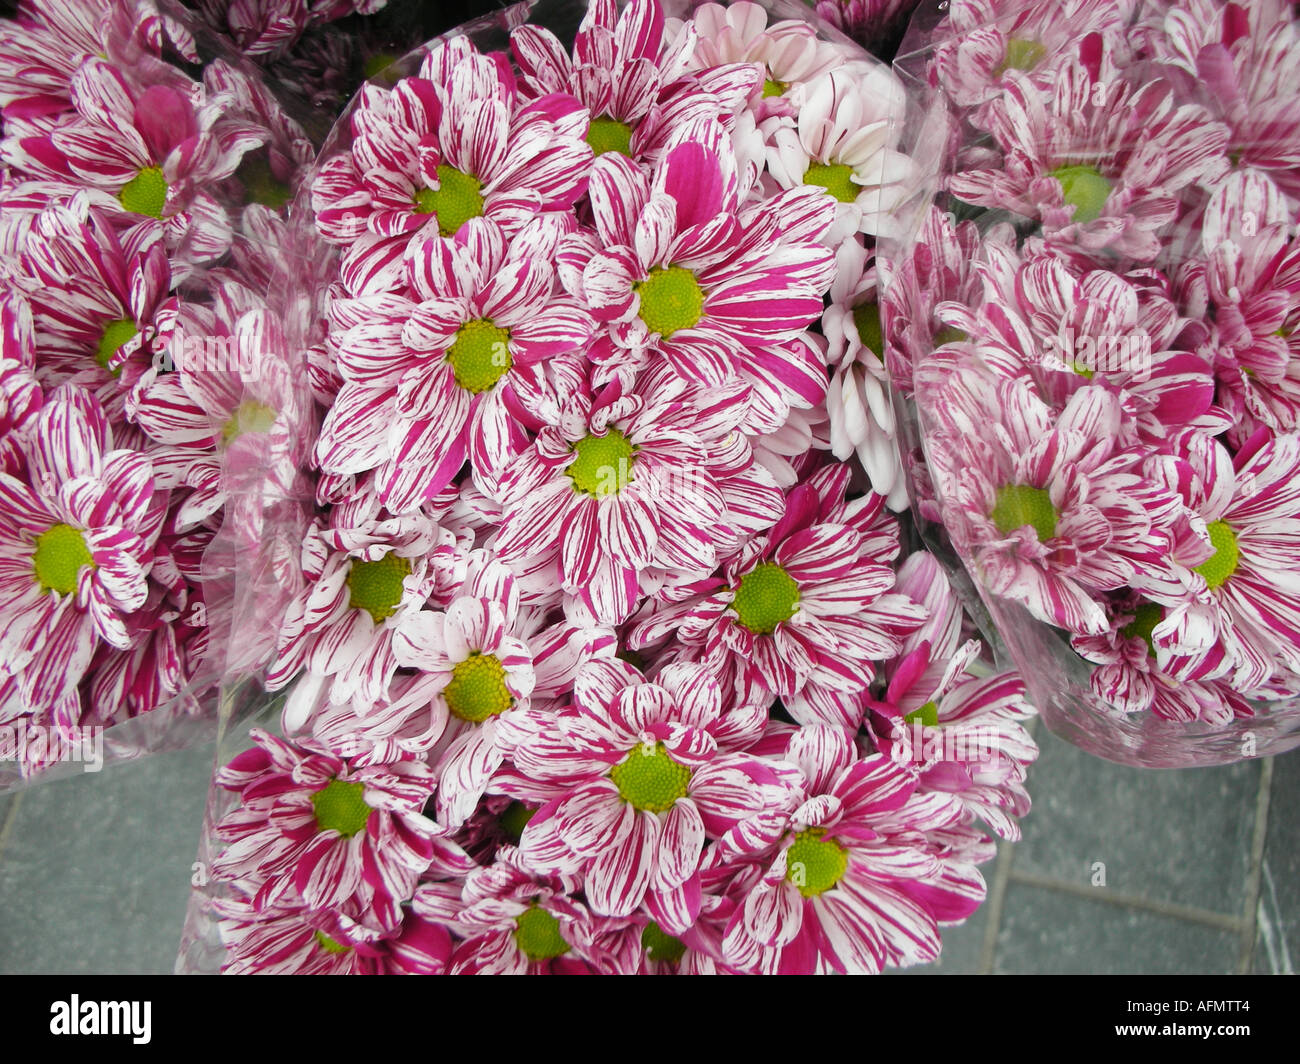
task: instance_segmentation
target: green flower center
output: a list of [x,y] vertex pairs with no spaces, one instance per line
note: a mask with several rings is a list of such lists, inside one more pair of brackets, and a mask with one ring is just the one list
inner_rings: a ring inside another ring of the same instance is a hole
[[990,516],[998,530],[1004,536],[1021,527],[1028,526],[1033,528],[1040,542],[1046,542],[1056,535],[1058,514],[1052,504],[1047,490],[1026,485],[1006,485],[998,490],[996,501]]
[[1100,216],[1111,190],[1111,182],[1094,167],[1079,165],[1062,167],[1048,172],[1061,183],[1065,203],[1076,207],[1071,221],[1077,223],[1087,223],[1095,220]]
[[367,610],[376,624],[380,624],[395,612],[402,599],[404,578],[411,573],[411,562],[391,552],[377,561],[353,561],[346,582],[350,592],[349,607]]
[[739,623],[755,634],[764,635],[771,634],[779,624],[788,620],[795,614],[800,598],[798,583],[779,565],[774,563],[762,563],[742,576],[730,606],[737,612]]
[[607,116],[592,119],[586,141],[592,148],[595,155],[599,156],[611,151],[630,156],[632,130],[629,125]]
[[691,773],[688,767],[678,762],[667,753],[662,742],[657,742],[652,751],[646,743],[630,751],[625,759],[612,768],[609,775],[617,787],[622,798],[639,811],[665,812],[687,794]]
[[[125,343],[137,336],[139,332],[134,321],[130,319],[118,319],[107,322],[96,349],[95,362],[107,371],[110,360]],[[116,376],[120,375],[121,367],[109,371]]]
[[161,219],[165,208],[168,186],[160,167],[145,167],[121,189],[118,195],[119,200],[126,210],[138,214]]
[[812,162],[805,174],[803,180],[805,184],[818,186],[824,189],[838,201],[844,203],[854,203],[863,188],[852,181],[853,169],[846,164]]
[[664,932],[655,921],[650,921],[643,930],[641,937],[641,944],[650,959],[657,962],[678,963],[686,951],[686,944],[679,939]]
[[364,800],[364,785],[359,782],[349,782],[333,779],[326,787],[314,794],[311,799],[317,824],[322,831],[334,830],[344,837],[351,837],[363,830],[366,826],[371,810]]
[[787,868],[786,879],[795,885],[805,898],[815,897],[834,887],[846,872],[848,859],[846,850],[833,840],[823,838],[824,830],[815,828],[798,833],[787,853]]
[[861,345],[883,362],[884,340],[879,305],[875,303],[863,303],[853,309],[853,318]]
[[518,845],[524,829],[537,811],[537,807],[531,808],[521,802],[513,801],[501,814],[497,821],[502,832],[512,844]]
[[223,445],[229,445],[232,441],[246,433],[264,433],[270,430],[276,419],[276,410],[265,404],[252,400],[244,400],[235,410],[223,425],[221,431],[221,440]]
[[471,723],[480,723],[511,708],[513,699],[505,683],[505,668],[496,656],[473,652],[469,657],[453,666],[451,681],[444,690],[444,698],[450,711],[458,718]]
[[376,76],[397,60],[398,56],[382,51],[371,54],[365,61],[362,70],[364,79],[368,80]]
[[1126,638],[1142,638],[1148,646],[1149,657],[1156,657],[1152,636],[1153,628],[1164,619],[1164,609],[1158,603],[1144,601],[1135,606],[1134,619],[1120,630],[1120,635]]
[[651,268],[647,279],[634,285],[640,299],[639,315],[650,332],[669,337],[679,330],[695,326],[703,315],[704,293],[691,270],[678,266]]
[[260,154],[246,156],[236,172],[243,184],[246,200],[277,210],[285,206],[290,200],[292,193],[289,185],[275,177],[267,158]]
[[553,959],[567,953],[570,947],[561,933],[558,919],[546,910],[535,904],[516,918],[516,928],[513,934],[518,948],[530,961],[539,962]]
[[443,163],[437,167],[439,189],[422,188],[416,192],[414,198],[414,214],[436,214],[441,235],[453,236],[467,220],[483,215],[484,200],[481,193],[482,183],[475,177]]
[[904,722],[910,724],[919,722],[926,727],[935,727],[939,725],[937,704],[933,701],[928,701],[904,717]]
[[769,98],[781,96],[787,91],[789,87],[788,83],[770,78],[765,80],[762,90],[762,98]]
[[512,359],[508,345],[510,336],[509,330],[494,325],[490,320],[480,319],[461,325],[446,356],[452,366],[456,382],[461,388],[476,394],[490,389],[512,366]]
[[1200,565],[1195,567],[1195,571],[1203,576],[1211,589],[1217,589],[1231,576],[1238,566],[1239,558],[1239,551],[1236,534],[1228,524],[1220,519],[1207,524],[1207,530],[1216,554]]
[[609,426],[604,435],[588,435],[574,444],[572,449],[577,458],[565,470],[574,484],[575,491],[599,497],[615,494],[633,480],[632,472],[636,449],[618,429]]
[[330,954],[342,954],[350,951],[351,947],[342,944],[337,942],[322,932],[316,931],[314,935],[316,941],[320,947]]
[[1030,39],[1010,38],[1007,44],[1004,59],[995,71],[995,76],[1000,76],[1010,69],[1025,71],[1031,71],[1046,57],[1047,49],[1040,42]]
[[56,524],[36,538],[34,565],[35,578],[44,591],[54,591],[64,595],[77,591],[78,576],[82,566],[95,566],[93,556],[86,543],[82,532],[66,524]]

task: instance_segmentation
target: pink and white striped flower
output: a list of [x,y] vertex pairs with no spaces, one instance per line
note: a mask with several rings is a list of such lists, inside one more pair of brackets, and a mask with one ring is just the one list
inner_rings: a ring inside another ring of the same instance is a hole
[[512,757],[517,771],[498,780],[497,789],[529,804],[542,803],[523,831],[519,851],[531,866],[561,874],[581,874],[588,903],[599,915],[628,916],[645,903],[653,917],[671,934],[691,926],[700,909],[697,875],[707,838],[714,838],[757,812],[780,803],[787,793],[782,778],[761,760],[742,752],[761,736],[767,714],[761,702],[726,710],[722,690],[704,667],[685,664],[665,666],[650,683],[623,661],[593,661],[578,675],[573,707],[534,722],[534,737],[518,745]]
[[324,423],[316,451],[326,473],[357,474],[373,469],[380,498],[395,513],[410,513],[453,481],[468,458],[479,486],[490,494],[504,466],[527,444],[520,410],[538,406],[548,392],[543,366],[551,357],[587,346],[594,326],[588,314],[557,289],[543,229],[525,230],[508,243],[504,232],[489,219],[472,219],[449,240],[425,240],[409,249],[405,268],[411,297],[395,293],[335,301],[333,313],[343,331],[336,362],[343,385]]
[[402,920],[400,903],[413,896],[419,877],[436,864],[464,873],[470,864],[449,841],[435,839],[436,826],[421,813],[434,788],[434,774],[425,762],[409,758],[386,763],[350,762],[306,738],[290,742],[254,728],[254,747],[230,761],[217,775],[218,785],[240,796],[241,806],[224,816],[215,829],[216,838],[227,845],[212,861],[211,872],[249,899],[257,912],[304,904],[314,910],[350,911],[357,923],[380,932],[394,927]]
[[367,83],[350,120],[353,139],[350,149],[326,161],[312,189],[318,231],[329,241],[349,248],[341,273],[352,294],[387,290],[400,276],[403,251],[412,237],[454,236],[469,219],[486,216],[510,234],[537,215],[569,212],[584,190],[592,151],[582,139],[582,115],[573,99],[549,96],[531,102],[517,99],[514,84],[497,62],[479,53],[465,36],[438,41],[423,61],[418,77],[402,79],[391,91]]
[[151,466],[147,456],[129,449],[115,449],[113,435],[101,406],[87,392],[67,384],[48,397],[30,431],[16,441],[24,459],[25,478],[0,472],[0,674],[17,678],[20,699],[27,712],[77,701],[77,686],[85,676],[98,642],[126,650],[131,644],[129,617],[146,603],[153,547],[166,514],[166,493],[155,493]]
[[582,279],[569,287],[607,330],[589,355],[607,373],[629,378],[644,366],[664,361],[685,379],[720,385],[737,373],[733,349],[776,344],[793,339],[819,316],[834,264],[829,251],[819,244],[833,217],[833,205],[812,189],[792,189],[755,204],[741,204],[734,157],[720,127],[715,124],[696,137],[680,140],[666,150],[651,179],[619,153],[603,154],[593,167],[589,189],[596,234],[574,256]]
[[726,835],[715,848],[714,862],[737,866],[730,893],[737,903],[723,943],[723,958],[740,969],[772,974],[877,973],[886,965],[905,966],[933,960],[940,950],[938,924],[962,920],[983,902],[985,882],[969,859],[930,839],[961,825],[964,810],[957,796],[918,790],[916,774],[879,753],[860,758],[851,740],[838,729],[814,724],[794,732],[784,757],[799,769],[803,783],[789,808],[748,821]]
[[649,604],[628,636],[632,648],[653,647],[670,634],[684,657],[704,662],[720,675],[734,677],[744,698],[779,697],[788,711],[801,723],[827,722],[854,731],[861,722],[866,690],[874,675],[874,664],[898,654],[902,637],[924,619],[924,611],[909,599],[892,592],[895,577],[890,565],[898,551],[898,526],[876,493],[846,503],[849,469],[839,463],[827,467],[788,493],[785,515],[768,533],[754,537],[723,562],[721,573],[678,589],[671,598]]
[[639,600],[642,575],[654,569],[703,577],[746,536],[771,524],[779,516],[781,496],[770,473],[756,463],[744,437],[733,431],[744,415],[744,406],[727,393],[689,386],[669,373],[654,385],[627,394],[617,382],[594,393],[583,385],[566,397],[539,430],[535,443],[508,466],[500,481],[501,524],[495,547],[501,561],[513,566],[532,558],[557,559],[564,592],[580,598],[599,622],[616,624],[628,618]]

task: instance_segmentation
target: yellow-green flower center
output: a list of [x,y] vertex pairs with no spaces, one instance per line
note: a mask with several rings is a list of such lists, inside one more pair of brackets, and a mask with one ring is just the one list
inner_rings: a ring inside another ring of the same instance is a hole
[[450,711],[458,718],[471,723],[480,723],[511,708],[513,699],[506,685],[504,667],[495,655],[474,652],[453,667],[451,681],[444,690],[444,698]]
[[762,90],[762,98],[769,98],[782,96],[789,88],[789,84],[772,78],[767,78],[764,83]]
[[1000,76],[1010,69],[1025,71],[1032,71],[1045,57],[1048,51],[1042,43],[1031,39],[1010,38],[1007,44],[1004,59],[995,71],[995,75]]
[[354,836],[366,827],[371,810],[364,800],[364,785],[359,782],[349,782],[333,779],[321,790],[312,795],[311,799],[317,824],[322,831],[333,830],[345,837]]
[[350,951],[351,947],[337,942],[322,932],[316,931],[314,935],[317,944],[328,953],[333,954],[342,954]]
[[403,595],[403,579],[412,572],[410,560],[391,553],[376,561],[353,561],[346,582],[350,593],[349,607],[366,610],[377,625],[396,612]]
[[910,724],[918,722],[927,727],[935,727],[939,725],[937,704],[933,701],[928,701],[904,717],[904,722]]
[[155,166],[144,168],[121,189],[118,195],[119,200],[125,209],[130,212],[159,219],[163,217],[168,187],[161,168]]
[[510,330],[494,325],[491,320],[479,319],[462,324],[446,356],[452,366],[456,382],[461,388],[476,394],[490,389],[513,366],[509,346]]
[[55,525],[37,537],[34,555],[34,568],[35,578],[43,590],[67,594],[76,592],[79,572],[83,566],[95,566],[93,556],[86,543],[82,532],[66,524]]
[[853,317],[858,336],[863,347],[883,362],[884,340],[879,305],[875,303],[863,303],[853,309]]
[[512,801],[500,815],[498,819],[498,824],[502,832],[512,844],[518,845],[524,829],[537,811],[537,807],[530,807],[518,801]]
[[[96,363],[107,370],[110,360],[124,344],[140,333],[134,321],[130,319],[116,319],[106,323],[97,347],[95,358]],[[115,374],[120,374],[120,368],[111,371]]]
[[467,220],[483,215],[484,200],[481,193],[482,183],[475,177],[443,163],[437,167],[439,189],[422,188],[415,193],[413,212],[419,214],[436,213],[440,233],[444,236],[453,236]]
[[1211,589],[1217,589],[1231,576],[1238,566],[1239,558],[1239,550],[1235,531],[1223,520],[1216,520],[1207,524],[1207,529],[1215,554],[1205,562],[1195,567],[1195,571],[1203,576]]
[[640,811],[665,812],[687,794],[692,771],[668,754],[662,741],[650,748],[648,743],[635,748],[620,762],[612,768],[609,775],[624,800]]
[[592,119],[586,140],[593,150],[595,155],[599,156],[611,151],[630,156],[632,130],[629,125],[607,116]]
[[703,315],[704,293],[693,273],[683,266],[653,267],[649,272],[647,279],[634,285],[640,299],[639,315],[650,332],[669,337],[679,330],[695,326]]
[[530,961],[539,962],[556,958],[568,952],[570,947],[561,932],[559,922],[556,917],[546,910],[535,904],[516,918],[516,928],[513,933],[517,947]]
[[285,206],[291,198],[292,191],[289,185],[275,177],[268,160],[262,153],[246,156],[237,171],[237,176],[242,182],[246,201],[256,203],[277,210]]
[[740,624],[755,634],[765,635],[773,633],[778,625],[790,619],[796,611],[800,598],[798,583],[779,565],[774,563],[762,563],[743,575],[733,597],[731,608],[735,610]]
[[574,483],[575,491],[599,497],[616,494],[631,481],[636,449],[618,429],[609,426],[604,435],[588,435],[574,444],[572,449],[577,458],[565,470]]
[[824,829],[813,828],[799,833],[787,852],[787,881],[793,883],[805,898],[815,897],[834,887],[846,872],[848,859],[846,850],[832,839],[823,838]]
[[805,184],[817,186],[824,189],[838,201],[844,203],[854,203],[863,188],[852,181],[853,169],[846,164],[813,162],[805,173],[803,180]]
[[679,939],[663,931],[656,922],[650,921],[643,930],[641,937],[641,944],[650,959],[657,962],[678,963],[686,951],[686,944]]
[[1148,646],[1148,657],[1156,657],[1152,634],[1154,627],[1164,619],[1164,608],[1158,604],[1150,601],[1142,601],[1134,608],[1134,619],[1120,630],[1121,637],[1130,638],[1142,638]]
[[276,412],[274,408],[254,400],[245,400],[239,404],[223,425],[221,431],[221,440],[224,445],[229,445],[232,441],[246,433],[264,433],[270,430],[276,419]]
[[999,532],[1005,536],[1017,529],[1026,526],[1033,527],[1040,542],[1046,542],[1056,535],[1058,513],[1051,502],[1048,490],[1025,485],[1005,485],[998,490],[995,503],[990,516]]
[[1071,222],[1087,223],[1097,219],[1104,208],[1111,189],[1111,182],[1092,166],[1077,165],[1061,167],[1049,172],[1060,182],[1065,203],[1076,207]]

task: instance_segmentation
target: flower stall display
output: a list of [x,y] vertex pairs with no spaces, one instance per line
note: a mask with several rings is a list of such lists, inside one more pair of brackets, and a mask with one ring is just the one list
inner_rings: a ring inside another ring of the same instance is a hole
[[1085,1],[1057,4],[952,0],[933,29],[905,43],[900,66],[913,89],[930,93],[903,141],[941,145],[944,175],[935,199],[912,204],[912,235],[889,247],[883,321],[892,378],[914,404],[903,449],[929,539],[960,558],[1049,727],[1101,756],[1136,764],[1170,766],[1215,763],[1280,751],[1300,743],[1300,425],[1295,387],[1300,278],[1296,233],[1300,30],[1290,3]]
[[[432,40],[364,83],[326,141],[292,205],[289,242],[315,271],[311,315],[296,306],[291,345],[314,398],[304,464],[317,504],[281,577],[278,613],[235,592],[235,614],[258,617],[270,703],[246,739],[232,733],[216,782],[180,969],[254,973],[869,973],[936,959],[944,927],[962,922],[985,898],[981,866],[1029,807],[1024,774],[1038,752],[1024,727],[1032,712],[1018,675],[997,671],[935,556],[919,548],[908,518],[885,374],[873,248],[927,177],[898,143],[908,96],[894,75],[795,3],[661,6],[658,0],[592,0],[575,31],[524,3]],[[263,565],[251,550],[235,566]]]

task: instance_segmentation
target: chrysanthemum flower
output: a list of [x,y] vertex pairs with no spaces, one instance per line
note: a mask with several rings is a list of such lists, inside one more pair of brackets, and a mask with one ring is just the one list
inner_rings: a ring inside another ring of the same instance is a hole
[[[94,204],[133,224],[149,218],[162,222],[168,246],[186,263],[214,258],[228,249],[231,229],[224,210],[206,189],[234,173],[244,153],[264,142],[266,134],[252,124],[226,117],[223,98],[205,99],[187,80],[135,90],[115,66],[97,57],[86,60],[73,76],[71,93],[76,117],[57,125],[49,135],[49,146],[77,183],[95,191]],[[32,153],[38,147],[21,142],[13,146],[14,162],[40,170],[44,161]]]
[[1026,698],[1024,681],[1015,671],[982,677],[973,667],[981,651],[978,641],[960,642],[962,607],[934,556],[924,551],[911,555],[899,569],[898,589],[926,608],[929,616],[921,628],[909,634],[899,655],[884,668],[889,682],[880,700],[871,703],[877,748],[897,762],[911,764],[920,775],[918,788],[958,795],[967,809],[1004,839],[1015,840],[1021,836],[1016,818],[1028,812],[1030,800],[1024,785],[1027,769],[1037,756],[1037,748],[1022,724],[1036,712]]
[[370,928],[337,912],[317,910],[299,906],[260,911],[246,898],[217,898],[212,904],[220,919],[220,936],[227,953],[221,972],[232,975],[333,975],[444,974],[452,953],[452,940],[446,928],[406,910],[395,928],[380,930]]
[[514,847],[501,846],[491,865],[474,870],[461,884],[445,883],[423,884],[416,892],[412,908],[416,914],[454,929],[463,939],[454,949],[451,974],[630,974],[636,966],[625,935],[619,934],[625,922],[592,915],[586,905],[572,897],[581,887],[577,877],[537,872]]
[[509,465],[500,480],[501,526],[495,546],[499,557],[512,566],[538,556],[558,558],[563,590],[580,598],[600,622],[617,624],[629,616],[640,597],[639,577],[651,568],[703,576],[746,535],[771,524],[779,516],[780,494],[770,474],[755,462],[744,438],[733,432],[745,409],[722,393],[688,386],[670,375],[655,387],[625,395],[617,382],[594,394],[585,387],[568,396],[538,432],[536,442]]
[[1020,0],[954,0],[948,7],[945,22],[937,35],[934,66],[940,84],[960,107],[977,107],[995,98],[1004,86],[1007,75],[1014,70],[1048,85],[1056,69],[1086,35],[1102,34],[1110,48],[1122,43],[1121,33],[1130,19],[1136,0],[1036,0],[1027,4]]
[[217,785],[240,795],[241,805],[221,819],[215,830],[216,839],[228,845],[212,861],[211,872],[251,899],[256,911],[303,904],[315,910],[343,909],[351,904],[358,923],[379,931],[394,927],[401,919],[400,903],[413,895],[418,879],[435,861],[451,863],[463,873],[468,864],[449,843],[434,839],[437,827],[421,813],[434,788],[434,775],[426,763],[412,759],[377,763],[349,762],[307,738],[289,742],[254,728],[255,747],[231,760],[217,775]]
[[543,803],[522,832],[520,853],[531,866],[564,874],[582,874],[587,902],[599,915],[628,916],[646,902],[655,918],[670,932],[687,928],[698,914],[700,898],[696,876],[707,837],[714,837],[786,796],[783,781],[765,762],[741,752],[760,737],[767,716],[761,703],[725,711],[720,687],[703,666],[683,664],[665,666],[650,683],[622,661],[608,660],[590,663],[578,676],[572,708],[534,721],[535,736],[517,746],[513,758],[517,773],[502,776],[495,788],[529,804]]
[[716,124],[696,138],[681,141],[668,148],[650,180],[625,156],[613,153],[600,157],[592,170],[590,196],[598,244],[592,242],[576,296],[584,298],[609,335],[590,354],[595,361],[627,376],[660,357],[684,378],[717,386],[735,374],[733,348],[777,343],[795,337],[821,313],[821,296],[829,284],[833,265],[830,251],[818,245],[833,217],[833,205],[811,189],[790,190],[753,205],[740,205],[734,158],[721,130]]
[[1100,388],[1085,388],[1074,394],[1058,417],[1021,381],[990,381],[986,373],[950,374],[939,409],[945,452],[933,469],[941,496],[946,497],[954,542],[971,554],[975,573],[991,592],[1022,602],[1034,616],[1072,632],[1099,634],[1108,627],[1100,593],[1121,588],[1143,573],[1162,578],[1170,567],[1168,525],[1179,508],[1172,492],[1140,475],[1139,455],[1118,441],[1121,414],[1117,398]]
[[961,823],[962,803],[953,795],[918,792],[915,774],[878,753],[860,760],[851,740],[838,729],[815,725],[794,732],[784,757],[803,773],[803,795],[789,811],[752,820],[730,833],[715,847],[715,863],[741,862],[731,894],[738,902],[723,943],[724,958],[739,968],[773,974],[808,974],[825,971],[874,975],[886,965],[904,966],[934,960],[940,949],[938,923],[962,920],[980,905],[986,888],[975,866],[929,841],[926,835]]
[[21,475],[24,458],[18,446],[19,436],[24,434],[35,424],[35,416],[43,402],[43,394],[34,374],[34,344],[32,316],[29,304],[20,292],[6,286],[0,288],[0,472]]
[[898,525],[884,510],[884,497],[874,494],[845,503],[849,468],[835,463],[789,493],[784,516],[769,533],[754,537],[723,563],[722,574],[678,590],[670,600],[650,604],[628,636],[631,647],[653,646],[670,634],[687,657],[707,662],[721,673],[737,677],[748,697],[780,697],[787,710],[803,723],[822,721],[855,730],[862,719],[864,693],[873,676],[873,664],[897,654],[904,634],[917,626],[925,612],[909,599],[891,592],[895,578],[890,565],[898,550]]
[[846,52],[836,44],[819,39],[812,26],[796,19],[780,19],[768,25],[768,12],[760,4],[743,1],[724,6],[714,3],[703,4],[693,10],[691,23],[698,37],[689,62],[693,69],[706,69],[724,64],[763,64],[763,76],[751,101],[759,119],[763,120],[774,114],[793,115],[798,111],[806,84],[831,70],[846,65]]
[[547,390],[542,366],[551,356],[586,347],[594,327],[588,314],[557,290],[542,231],[522,232],[510,244],[501,229],[489,219],[472,219],[450,240],[425,240],[408,251],[406,271],[412,298],[394,294],[336,302],[335,317],[346,325],[336,361],[343,385],[324,423],[316,451],[323,471],[354,475],[374,468],[379,496],[393,513],[408,513],[452,482],[468,458],[479,484],[489,493],[504,466],[526,443],[518,408],[536,406]]
[[914,191],[919,175],[915,163],[896,149],[904,101],[902,85],[886,66],[852,67],[834,69],[805,85],[803,101],[795,118],[775,128],[768,148],[768,171],[777,186],[788,191],[805,187],[820,189],[835,207],[835,222],[822,238],[832,247],[855,234],[895,235],[890,214]]
[[1003,156],[998,167],[974,169],[954,175],[949,182],[950,193],[969,204],[1006,209],[1042,223],[1044,237],[1095,253],[1106,249],[1146,262],[1160,253],[1160,232],[1177,217],[1179,192],[1192,185],[1211,183],[1227,170],[1227,130],[1197,104],[1180,103],[1168,82],[1152,81],[1137,87],[1116,71],[1107,52],[1095,57],[1086,50],[1101,50],[1094,37],[1084,42],[1085,57],[1060,66],[1051,88],[1037,84],[1030,76],[1008,70],[1004,92],[988,106],[988,126]]
[[874,264],[868,267],[868,252],[856,238],[844,241],[836,251],[836,274],[829,293],[830,304],[822,316],[822,330],[828,341],[827,361],[833,368],[826,405],[830,416],[832,454],[843,462],[856,453],[875,491],[886,497],[890,508],[898,512],[907,505],[906,485],[896,438],[897,429],[889,378],[884,366],[885,346],[880,307],[876,298],[877,276]]
[[665,34],[665,18],[660,0],[631,0],[620,13],[614,0],[593,0],[574,39],[572,59],[554,33],[542,26],[526,24],[511,31],[511,52],[520,68],[520,95],[532,98],[569,93],[581,103],[591,117],[585,138],[597,156],[614,151],[641,162],[652,163],[678,128],[704,119],[727,123],[761,82],[758,70],[750,64],[721,60],[685,77],[696,35],[692,29],[671,40]]
[[392,647],[396,632],[423,607],[429,597],[453,584],[456,548],[454,535],[420,514],[364,523],[361,527],[310,528],[302,546],[302,576],[305,584],[289,604],[280,627],[276,655],[264,681],[270,691],[285,687],[301,670],[330,679],[330,700],[339,703],[354,699],[363,707],[383,697],[398,665]]
[[1183,596],[1170,596],[1166,586],[1144,586],[1140,579],[1130,585],[1166,607],[1164,617],[1150,632],[1158,655],[1164,638],[1174,647],[1198,647],[1209,654],[1220,641],[1233,666],[1232,681],[1237,690],[1248,691],[1263,685],[1281,666],[1293,675],[1300,673],[1300,582],[1288,561],[1300,547],[1300,435],[1274,435],[1261,428],[1233,457],[1221,443],[1195,432],[1184,433],[1170,445],[1177,460],[1168,463],[1168,480],[1176,485],[1187,507],[1205,523],[1200,552],[1177,570],[1186,587]]
[[155,495],[150,460],[135,451],[114,449],[114,438],[101,407],[85,392],[69,384],[49,395],[30,434],[17,442],[25,458],[27,480],[0,472],[0,672],[17,677],[24,706],[33,711],[71,697],[86,672],[98,641],[126,650],[130,645],[127,617],[145,604],[152,549],[166,511],[166,494]]
[[478,53],[466,37],[439,40],[423,61],[418,77],[404,79],[391,91],[367,83],[350,120],[354,140],[349,150],[326,161],[312,189],[317,228],[327,240],[348,247],[342,274],[354,295],[367,290],[385,290],[400,276],[402,253],[413,236],[454,236],[470,218],[487,217],[511,233],[538,214],[569,211],[584,190],[592,151],[578,132],[581,122],[575,101],[548,96],[533,102],[517,100],[513,85],[496,62]]

